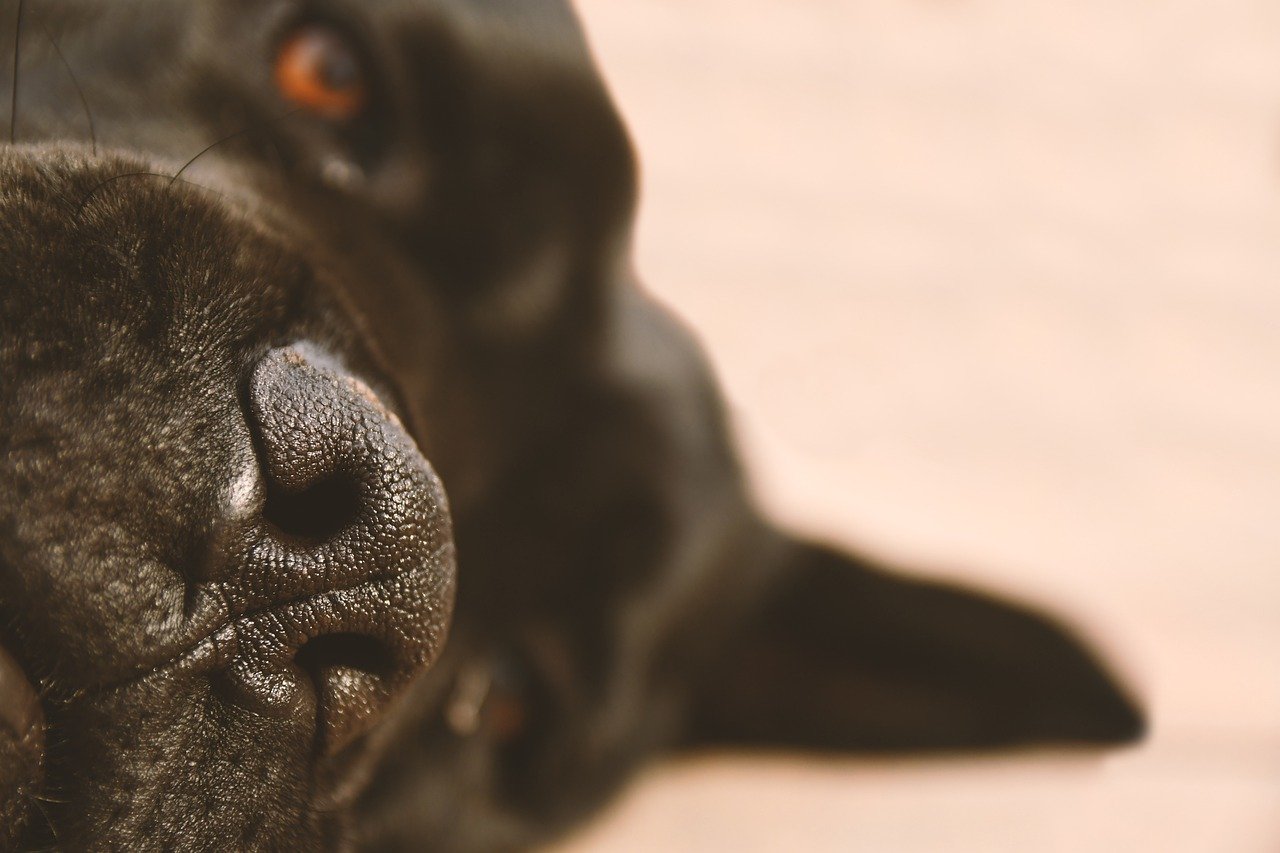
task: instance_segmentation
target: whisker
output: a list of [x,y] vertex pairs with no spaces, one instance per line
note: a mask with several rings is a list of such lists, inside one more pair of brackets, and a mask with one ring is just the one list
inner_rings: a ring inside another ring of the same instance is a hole
[[51,796],[43,793],[33,795],[33,798],[41,802],[56,805],[68,805],[71,801],[67,799],[63,799]]
[[100,181],[82,198],[77,211],[77,218],[83,215],[85,208],[90,200],[101,190],[113,183],[127,178],[148,176],[162,178],[168,178],[169,176],[161,173],[148,171],[132,171],[112,175]]
[[44,803],[38,798],[33,798],[31,801],[36,807],[43,819],[49,834],[53,842],[52,850],[57,850],[61,844],[55,824]]
[[224,194],[207,186],[198,183],[162,173],[143,170],[120,173],[109,177],[100,181],[83,197],[77,210],[77,219],[82,218],[85,209],[92,197],[104,188],[117,181],[129,178],[142,177],[152,177],[168,180],[168,186],[172,186],[175,181],[212,193],[220,197],[224,197]]
[[289,168],[284,155],[278,143],[274,137],[268,137],[267,142],[270,148],[270,152],[279,174],[282,178],[288,175]]
[[94,119],[84,92],[70,64],[66,58],[58,42],[53,36],[46,24],[42,20],[41,27],[68,74],[76,90],[84,113],[87,120],[91,141],[93,154],[97,156],[97,144],[95,124]]
[[289,117],[298,112],[300,108],[295,108],[262,123],[255,125],[248,125],[239,129],[232,133],[227,135],[208,145],[179,168],[172,177],[171,183],[179,179],[181,175],[197,161],[206,154],[225,143],[245,134],[268,126]]
[[17,107],[19,72],[20,44],[24,5],[23,0],[18,0],[15,20],[14,43],[13,70],[10,104],[10,145],[15,144],[16,140]]

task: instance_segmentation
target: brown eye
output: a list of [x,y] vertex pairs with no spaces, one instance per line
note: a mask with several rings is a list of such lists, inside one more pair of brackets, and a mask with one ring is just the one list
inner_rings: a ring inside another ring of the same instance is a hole
[[523,700],[518,696],[506,694],[500,694],[491,697],[486,708],[486,712],[494,739],[501,745],[509,744],[517,740],[525,733],[529,722],[527,709]]
[[534,692],[531,674],[524,660],[510,653],[496,659],[492,672],[492,682],[484,710],[491,733],[499,745],[506,746],[518,741],[527,731],[531,723],[529,701]]
[[367,102],[366,83],[362,63],[350,44],[339,32],[321,24],[308,24],[297,29],[283,41],[275,57],[274,74],[277,86],[285,97],[302,108],[330,121],[349,121],[359,116]]

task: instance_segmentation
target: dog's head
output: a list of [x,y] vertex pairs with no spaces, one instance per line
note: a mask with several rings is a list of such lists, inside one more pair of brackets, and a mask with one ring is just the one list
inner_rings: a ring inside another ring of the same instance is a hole
[[[686,336],[630,285],[626,250],[635,189],[631,150],[566,2],[518,0],[209,0],[28,0],[0,23],[18,39],[12,145],[0,154],[0,682],[0,777],[9,827],[26,826],[25,843],[318,848],[355,837],[371,844],[492,849],[525,843],[587,812],[655,748],[684,740],[852,748],[986,745],[1040,738],[1110,740],[1133,733],[1135,714],[1084,649],[1043,619],[970,593],[899,580],[775,533],[751,511],[726,441],[714,390]],[[461,577],[453,634],[436,667],[452,605],[455,536]]]
[[483,9],[474,4],[257,3],[33,2],[11,8],[1,23],[16,46],[11,145],[0,152],[0,376],[0,616],[3,622],[6,832],[26,831],[26,844],[227,843],[245,847],[332,843],[348,834],[343,816],[381,747],[370,730],[442,648],[455,588],[453,534],[443,488],[423,454],[438,460],[464,513],[474,513],[524,446],[526,412],[555,402],[599,334],[599,281],[630,203],[629,148],[610,111],[561,5]]

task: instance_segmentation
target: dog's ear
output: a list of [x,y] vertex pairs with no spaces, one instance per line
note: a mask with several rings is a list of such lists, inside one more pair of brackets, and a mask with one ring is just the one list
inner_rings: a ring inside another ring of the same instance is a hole
[[1118,743],[1138,738],[1144,726],[1140,713],[1088,648],[1065,628],[1029,608],[954,586],[902,577],[824,548],[797,544],[763,604],[738,628],[709,673],[699,680],[691,711],[691,744],[871,751],[975,748],[1032,743]]
[[17,662],[4,646],[0,644],[0,849],[8,850],[16,846],[34,807],[34,801],[41,778],[44,755],[43,738],[44,719],[36,692]]

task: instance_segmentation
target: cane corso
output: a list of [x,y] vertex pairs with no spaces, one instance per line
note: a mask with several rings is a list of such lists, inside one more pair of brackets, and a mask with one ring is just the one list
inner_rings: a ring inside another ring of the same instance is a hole
[[634,155],[566,0],[6,0],[0,20],[9,141],[0,154],[0,841],[16,849],[496,850],[526,847],[552,837],[603,803],[648,756],[696,747],[864,751],[978,748],[1038,742],[1120,742],[1140,731],[1140,714],[1094,656],[1063,627],[1023,606],[903,575],[779,532],[753,510],[728,441],[720,401],[695,343],[637,287],[628,258],[636,191]]

